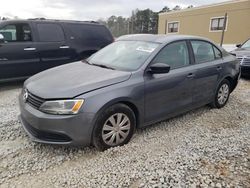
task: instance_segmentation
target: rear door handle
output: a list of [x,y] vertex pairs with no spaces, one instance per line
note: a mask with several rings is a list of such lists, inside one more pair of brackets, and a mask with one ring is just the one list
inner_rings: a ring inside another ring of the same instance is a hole
[[67,49],[71,47],[67,46],[61,46],[58,48],[63,49]]
[[24,51],[32,51],[36,50],[36,48],[26,47],[28,48],[24,48]]
[[219,66],[216,68],[218,71],[222,69],[222,68],[223,67]]
[[190,72],[187,76],[187,78],[194,78],[195,74],[191,73]]

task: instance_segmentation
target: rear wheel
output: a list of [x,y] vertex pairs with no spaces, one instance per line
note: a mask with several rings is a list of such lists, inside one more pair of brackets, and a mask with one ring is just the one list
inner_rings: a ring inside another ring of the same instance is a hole
[[121,146],[128,143],[131,138],[133,134],[135,129],[136,119],[134,114],[132,110],[127,106],[123,104],[117,104],[115,105],[110,107],[103,112],[98,119],[94,130],[93,138],[93,142],[94,146],[100,150],[104,150],[110,148],[110,147]]
[[221,108],[225,106],[229,98],[230,94],[230,82],[226,79],[222,81],[219,86],[216,92],[216,94],[213,102],[212,105],[211,103],[212,107],[218,108]]

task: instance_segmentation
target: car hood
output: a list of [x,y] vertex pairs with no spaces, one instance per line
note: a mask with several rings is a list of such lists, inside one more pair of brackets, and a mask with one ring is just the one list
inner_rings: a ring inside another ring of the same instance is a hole
[[24,86],[28,91],[37,96],[46,99],[60,99],[73,98],[81,94],[98,89],[118,83],[125,81],[131,76],[131,72],[126,72],[108,69],[86,64],[82,62],[76,62],[50,69],[42,72],[30,78],[25,82]]
[[248,56],[250,56],[250,49],[243,48],[239,48],[235,50],[230,53],[236,54],[237,57]]

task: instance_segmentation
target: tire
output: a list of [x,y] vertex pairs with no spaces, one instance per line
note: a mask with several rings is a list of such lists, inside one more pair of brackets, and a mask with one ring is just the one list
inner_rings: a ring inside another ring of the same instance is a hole
[[230,96],[231,89],[231,85],[229,81],[225,79],[225,80],[222,81],[219,85],[216,91],[215,98],[214,96],[214,100],[211,104],[212,107],[215,108],[221,108],[225,106],[228,101],[228,100]]
[[121,146],[128,143],[132,137],[136,126],[136,120],[134,112],[126,105],[122,104],[116,104],[104,110],[97,119],[94,130],[93,135],[93,144],[97,149],[102,151],[112,147]]

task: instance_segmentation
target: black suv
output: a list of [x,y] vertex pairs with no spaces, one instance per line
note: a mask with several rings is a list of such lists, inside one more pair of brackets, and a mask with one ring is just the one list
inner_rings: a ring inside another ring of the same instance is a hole
[[0,81],[6,81],[24,79],[41,71],[60,65],[80,60],[86,58],[100,49],[113,42],[113,37],[109,30],[103,25],[96,22],[69,21],[38,19],[30,19],[26,20],[16,20],[0,21]]

